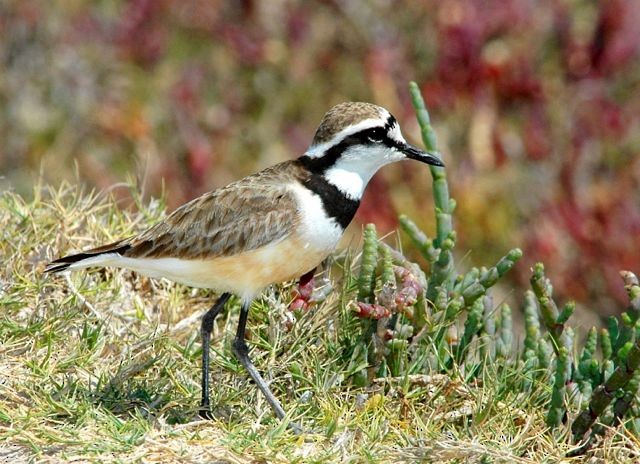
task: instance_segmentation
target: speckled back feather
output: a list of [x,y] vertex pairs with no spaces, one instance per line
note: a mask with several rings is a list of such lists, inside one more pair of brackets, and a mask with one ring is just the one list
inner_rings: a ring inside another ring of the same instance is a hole
[[197,198],[177,209],[164,220],[141,234],[129,240],[131,247],[124,252],[123,256],[138,258],[178,257],[182,259],[207,259],[238,254],[255,249],[283,238],[293,230],[299,220],[296,201],[292,192],[288,187],[291,182],[303,179],[307,174],[296,161],[287,161],[264,170]]

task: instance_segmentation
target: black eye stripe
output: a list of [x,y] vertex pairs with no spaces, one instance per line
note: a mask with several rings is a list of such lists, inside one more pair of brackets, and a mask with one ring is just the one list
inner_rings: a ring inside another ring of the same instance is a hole
[[377,144],[382,143],[388,146],[393,146],[393,140],[389,138],[386,128],[380,127],[374,127],[359,132],[350,136],[357,139],[359,143],[366,144],[370,144],[374,143]]
[[377,145],[382,144],[391,148],[400,148],[398,142],[388,136],[389,131],[396,125],[396,121],[393,116],[389,116],[384,126],[380,126],[368,128],[347,136],[337,144],[327,149],[323,156],[317,158],[315,157],[303,156],[299,158],[300,162],[310,171],[316,173],[323,173],[335,164],[345,150],[355,145]]
[[372,142],[382,142],[386,136],[386,132],[384,129],[380,128],[373,128],[367,131],[367,139]]

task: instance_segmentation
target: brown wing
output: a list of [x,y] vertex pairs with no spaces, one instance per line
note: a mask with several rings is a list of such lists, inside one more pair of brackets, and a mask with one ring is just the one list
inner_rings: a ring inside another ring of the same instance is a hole
[[300,176],[299,168],[293,162],[286,162],[265,170],[195,199],[176,210],[164,220],[131,240],[131,246],[123,255],[133,257],[177,257],[187,259],[203,259],[231,255],[258,248],[288,235],[299,219],[296,200],[287,185]]

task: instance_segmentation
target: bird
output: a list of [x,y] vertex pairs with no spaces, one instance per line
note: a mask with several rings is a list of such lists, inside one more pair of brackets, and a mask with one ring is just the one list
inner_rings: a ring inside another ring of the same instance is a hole
[[444,168],[440,153],[420,149],[406,141],[394,116],[382,107],[367,102],[346,102],[335,105],[324,115],[307,150],[298,158],[282,162],[195,198],[175,210],[164,219],[137,235],[51,261],[43,272],[56,273],[92,267],[112,267],[129,269],[153,278],[165,278],[188,286],[212,289],[220,296],[201,319],[202,367],[200,415],[210,418],[209,379],[209,357],[211,334],[216,316],[221,312],[232,295],[239,297],[241,304],[238,324],[231,350],[264,396],[279,420],[286,417],[284,409],[250,359],[245,337],[246,325],[251,303],[267,286],[288,281],[310,273],[333,252],[357,210],[368,182],[381,167],[402,160],[409,159]]

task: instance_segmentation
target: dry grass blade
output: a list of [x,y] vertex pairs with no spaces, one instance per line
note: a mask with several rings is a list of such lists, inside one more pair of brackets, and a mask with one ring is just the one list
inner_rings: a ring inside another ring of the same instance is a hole
[[[289,285],[271,289],[253,306],[248,327],[253,359],[283,402],[290,418],[317,432],[298,437],[279,424],[231,354],[228,342],[238,314],[234,304],[216,323],[212,345],[212,398],[215,420],[203,421],[197,418],[200,367],[199,318],[212,302],[212,294],[160,281],[151,282],[130,272],[98,270],[72,274],[63,279],[41,275],[44,264],[58,254],[126,236],[154,222],[164,214],[158,202],[139,212],[122,211],[109,199],[100,199],[67,185],[57,191],[37,192],[30,202],[7,191],[0,195],[0,221],[3,225],[0,258],[5,265],[0,281],[0,459],[10,462],[257,462],[327,462],[452,461],[535,462],[546,459],[560,459],[569,447],[553,442],[544,425],[543,411],[534,402],[524,401],[509,386],[509,378],[520,376],[515,365],[502,374],[488,372],[486,381],[470,385],[457,377],[419,374],[376,381],[371,389],[353,389],[348,382],[349,355],[343,348],[355,328],[348,307],[352,286],[352,261],[339,258],[328,277],[333,292],[309,311],[293,314],[288,308],[291,297]],[[606,455],[618,455],[635,445],[630,437],[613,441]]]

